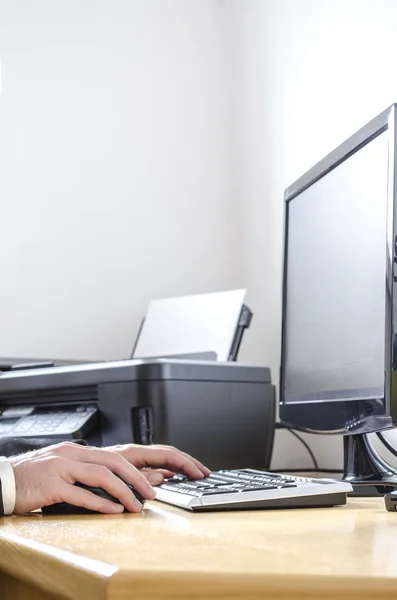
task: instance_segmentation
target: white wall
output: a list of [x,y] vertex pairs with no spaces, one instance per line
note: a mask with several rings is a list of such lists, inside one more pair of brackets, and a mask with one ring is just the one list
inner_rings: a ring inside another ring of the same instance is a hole
[[[0,355],[114,358],[129,354],[140,319],[151,297],[248,286],[248,302],[256,314],[244,342],[241,359],[272,366],[273,380],[279,379],[283,190],[336,145],[397,98],[394,56],[397,49],[397,3],[393,0],[81,0],[0,0],[0,49],[3,71],[3,93],[0,99],[0,307]],[[311,465],[304,449],[286,432],[278,432],[273,467]],[[341,465],[341,440],[308,437],[323,467]]]
[[225,3],[212,0],[39,0],[0,0],[0,53],[2,60],[2,94],[0,98],[0,332],[0,356],[79,358],[113,358],[129,356],[140,321],[151,298],[235,288],[240,285],[241,265],[240,234],[232,171],[229,41],[230,35]]
[[[236,0],[233,4],[236,43],[235,56],[238,72],[235,89],[238,99],[238,160],[240,179],[239,191],[244,210],[244,283],[250,291],[250,300],[256,311],[255,324],[243,347],[246,359],[270,363],[275,377],[278,372],[280,350],[283,193],[287,186],[352,133],[397,99],[397,78],[395,74],[395,57],[397,50],[397,3],[393,0]],[[311,464],[307,454],[287,432],[278,432],[273,467]],[[332,467],[343,464],[341,439],[306,436],[323,467]]]

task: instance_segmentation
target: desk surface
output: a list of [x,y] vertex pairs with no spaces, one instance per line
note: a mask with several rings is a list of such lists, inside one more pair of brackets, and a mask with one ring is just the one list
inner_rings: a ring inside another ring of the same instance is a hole
[[397,595],[397,513],[387,513],[382,499],[350,499],[347,506],[324,509],[311,509],[193,514],[155,502],[149,502],[142,514],[47,517],[38,514],[0,519],[0,570],[53,593],[53,597],[63,597],[75,600],[163,598],[258,598],[267,593],[266,598],[372,598],[391,593]]

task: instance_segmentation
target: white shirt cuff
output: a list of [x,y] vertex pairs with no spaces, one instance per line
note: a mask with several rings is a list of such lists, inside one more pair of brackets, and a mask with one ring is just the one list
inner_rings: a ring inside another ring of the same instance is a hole
[[9,515],[13,513],[15,505],[16,490],[15,487],[15,479],[13,469],[9,461],[5,457],[0,457],[0,476],[2,496],[3,506],[5,515]]

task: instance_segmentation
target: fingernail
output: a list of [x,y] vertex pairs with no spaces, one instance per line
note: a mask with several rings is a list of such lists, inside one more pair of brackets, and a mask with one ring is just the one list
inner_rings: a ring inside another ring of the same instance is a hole
[[159,485],[162,483],[163,483],[164,478],[163,477],[160,473],[149,473],[147,477],[148,480],[151,485]]

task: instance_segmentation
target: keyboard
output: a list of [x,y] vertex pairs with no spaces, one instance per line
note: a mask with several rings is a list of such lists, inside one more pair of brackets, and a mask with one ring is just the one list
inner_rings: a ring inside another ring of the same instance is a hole
[[212,472],[209,477],[199,480],[191,480],[182,475],[175,475],[172,479],[167,479],[157,489],[156,500],[192,511],[238,510],[323,507],[346,504],[347,494],[352,491],[352,486],[348,483],[331,479],[298,477],[250,469],[237,469]]

